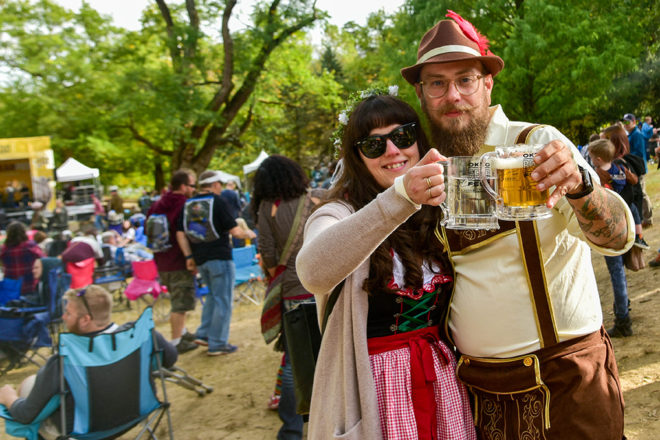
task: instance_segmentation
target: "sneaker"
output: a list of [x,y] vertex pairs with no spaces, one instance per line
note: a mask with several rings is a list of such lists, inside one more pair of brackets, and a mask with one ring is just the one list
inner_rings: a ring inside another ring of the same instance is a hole
[[658,253],[654,259],[649,262],[649,266],[652,267],[660,267],[660,253]]
[[281,397],[280,395],[272,394],[269,399],[267,406],[268,410],[276,410],[278,409]]
[[196,336],[195,333],[186,332],[186,333],[182,335],[181,339],[189,342],[193,342],[196,340]]
[[218,356],[233,353],[237,351],[238,347],[234,345],[228,344],[224,347],[219,349],[209,350],[208,349],[207,355],[210,356]]
[[193,342],[189,341],[186,340],[182,338],[180,342],[176,345],[177,353],[182,354],[195,349],[199,346]]
[[196,337],[193,342],[198,345],[203,346],[208,346],[208,338],[206,337]]
[[650,249],[650,246],[646,243],[644,239],[638,236],[636,236],[634,244],[634,246],[636,246],[644,250],[646,250]]

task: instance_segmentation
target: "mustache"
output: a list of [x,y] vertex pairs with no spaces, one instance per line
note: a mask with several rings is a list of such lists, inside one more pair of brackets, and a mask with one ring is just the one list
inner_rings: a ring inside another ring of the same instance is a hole
[[472,106],[458,106],[450,104],[445,104],[435,109],[435,112],[438,113],[443,114],[455,111],[465,112],[469,112],[473,110],[475,108]]

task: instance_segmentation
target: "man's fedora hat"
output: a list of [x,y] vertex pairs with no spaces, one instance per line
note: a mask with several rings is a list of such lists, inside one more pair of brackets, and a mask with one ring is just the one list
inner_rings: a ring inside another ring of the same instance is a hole
[[481,61],[490,74],[494,76],[502,70],[504,63],[502,59],[488,51],[488,39],[483,36],[467,21],[449,9],[447,16],[453,20],[441,20],[425,34],[419,44],[417,60],[415,65],[401,69],[401,73],[405,80],[414,85],[419,81],[419,75],[422,68],[425,64],[436,64],[475,59]]

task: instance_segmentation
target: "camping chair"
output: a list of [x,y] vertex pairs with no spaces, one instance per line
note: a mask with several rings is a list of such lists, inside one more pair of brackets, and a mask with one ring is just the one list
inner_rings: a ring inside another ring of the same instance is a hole
[[46,358],[37,352],[39,348],[52,346],[52,341],[48,331],[49,316],[47,311],[42,311],[43,307],[0,307],[0,349],[5,355],[4,364],[0,371],[0,376],[11,370],[30,362],[40,367],[45,362]]
[[[52,340],[58,332],[62,312],[61,303],[62,294],[69,288],[71,276],[60,268],[49,264],[44,264],[44,269],[52,267],[48,272],[47,276],[43,276],[40,285],[43,291],[39,293],[46,296],[44,304],[36,305],[23,304],[10,302],[6,307],[0,307],[0,347],[6,356],[6,364],[0,371],[0,375],[27,363],[32,363],[40,367],[47,359],[37,351],[43,347],[52,347]],[[44,280],[48,280],[47,286]]]
[[120,247],[116,248],[114,258],[111,253],[111,248],[107,245],[103,245],[102,250],[104,254],[104,265],[97,267],[94,271],[94,284],[103,286],[107,290],[115,296],[115,301],[118,305],[126,301],[126,307],[130,310],[130,303],[123,294],[124,290],[127,286],[127,276],[131,274],[130,267],[125,258],[124,249]]
[[[139,300],[154,308],[154,315],[157,321],[162,322],[166,321],[169,317],[169,307],[162,301],[162,297],[168,297],[167,287],[160,284],[158,272],[154,260],[146,260],[144,261],[135,261],[131,263],[133,270],[133,278],[124,291],[125,296],[131,301]],[[147,294],[151,299],[146,299]]]
[[85,287],[89,285],[93,284],[94,266],[95,262],[95,258],[88,258],[78,262],[72,262],[66,263],[66,272],[71,275],[71,288],[76,289]]
[[262,270],[256,258],[256,249],[254,245],[244,247],[232,249],[232,255],[235,266],[235,277],[234,290],[237,294],[235,300],[238,302],[245,300],[249,301],[258,306],[261,301],[260,294],[263,288],[262,281]]
[[190,375],[183,369],[177,366],[173,366],[169,368],[162,367],[161,372],[154,372],[154,374],[162,374],[166,381],[170,382],[197,393],[200,398],[213,391],[213,387],[207,386],[198,379]]
[[5,278],[0,281],[0,306],[3,306],[9,302],[20,298],[22,285],[22,278],[17,279]]
[[[158,374],[162,388],[162,401],[156,397],[154,384],[151,380],[151,371],[161,371],[160,350],[157,345],[151,308],[146,308],[133,326],[121,332],[91,336],[76,335],[72,333],[62,333],[58,344],[60,368],[60,396],[58,396],[62,426],[66,426],[67,412],[73,411],[73,431],[61,437],[92,440],[116,437],[142,423],[136,438],[148,437],[156,440],[155,430],[165,414],[167,419],[170,440],[173,435],[164,378],[162,374]],[[6,432],[13,436],[20,429],[20,436],[37,439],[38,423],[24,425],[18,424],[6,412],[0,414],[6,421]],[[66,404],[66,396],[70,391],[74,403],[71,409]],[[113,380],[108,380],[108,371],[112,372]],[[119,370],[125,374],[115,374]]]

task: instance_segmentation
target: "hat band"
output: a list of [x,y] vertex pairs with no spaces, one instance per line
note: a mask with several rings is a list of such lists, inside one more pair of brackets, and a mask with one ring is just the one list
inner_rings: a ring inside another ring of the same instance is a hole
[[457,52],[461,52],[473,55],[478,57],[482,56],[480,52],[467,46],[459,45],[448,45],[446,46],[442,46],[431,50],[424,55],[418,60],[416,64],[421,64],[425,62],[431,58],[435,56],[447,53]]

